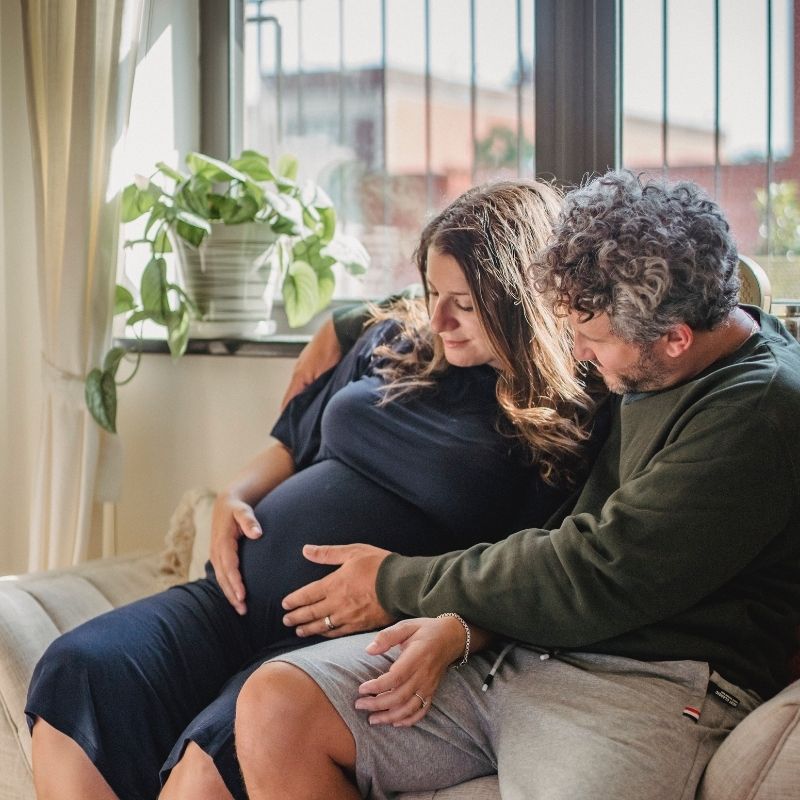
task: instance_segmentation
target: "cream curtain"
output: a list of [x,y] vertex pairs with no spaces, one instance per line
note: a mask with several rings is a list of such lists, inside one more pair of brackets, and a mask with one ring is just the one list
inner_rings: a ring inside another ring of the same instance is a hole
[[118,488],[121,456],[115,437],[104,434],[87,413],[83,397],[83,376],[100,360],[109,341],[112,300],[118,250],[118,188],[110,180],[113,164],[119,157],[126,128],[144,0],[21,0],[29,117],[35,175],[38,280],[42,331],[42,372],[44,385],[40,441],[34,485],[29,563],[30,569],[54,568],[86,559],[93,530],[98,530],[102,503],[112,501]]

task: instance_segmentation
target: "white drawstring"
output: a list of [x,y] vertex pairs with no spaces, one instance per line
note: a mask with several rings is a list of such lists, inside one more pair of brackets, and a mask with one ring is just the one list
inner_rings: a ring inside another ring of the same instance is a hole
[[497,672],[510,651],[517,644],[514,642],[510,642],[505,645],[494,662],[482,685],[481,690],[485,693],[491,684]]

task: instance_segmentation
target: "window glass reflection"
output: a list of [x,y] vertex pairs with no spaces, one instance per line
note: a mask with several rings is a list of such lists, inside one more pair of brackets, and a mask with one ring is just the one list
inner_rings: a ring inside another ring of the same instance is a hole
[[418,234],[425,220],[476,181],[503,176],[533,173],[533,0],[260,0],[246,3],[244,145],[275,154],[291,152],[299,157],[302,173],[319,181],[330,193],[347,228],[364,242],[373,257],[373,266],[363,281],[345,280],[337,283],[337,294],[378,296],[416,279],[411,259]]

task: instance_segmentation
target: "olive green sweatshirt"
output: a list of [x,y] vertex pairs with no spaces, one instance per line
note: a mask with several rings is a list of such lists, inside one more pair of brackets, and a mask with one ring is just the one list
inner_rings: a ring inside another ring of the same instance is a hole
[[435,557],[388,556],[380,570],[376,586],[381,605],[396,616],[430,616],[454,610],[473,623],[507,637],[546,648],[582,650],[648,660],[703,660],[727,679],[767,698],[787,682],[786,668],[800,614],[800,346],[773,317],[747,307],[763,328],[736,351],[689,381],[663,391],[622,397],[608,438],[570,514],[550,521],[549,529],[525,529],[501,541]]

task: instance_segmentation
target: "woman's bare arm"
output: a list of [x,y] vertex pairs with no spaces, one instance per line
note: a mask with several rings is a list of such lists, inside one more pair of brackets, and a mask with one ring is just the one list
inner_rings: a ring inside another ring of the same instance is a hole
[[319,329],[297,358],[289,383],[281,404],[281,410],[300,392],[309,385],[318,377],[339,362],[342,356],[342,349],[334,328],[333,319],[328,319]]
[[261,452],[239,472],[223,491],[219,493],[213,507],[210,558],[219,584],[227,599],[240,615],[246,612],[245,596],[246,592],[239,569],[238,544],[242,535],[255,540],[263,533],[252,509],[260,499],[295,472],[295,465],[290,451],[281,442],[275,442]]

